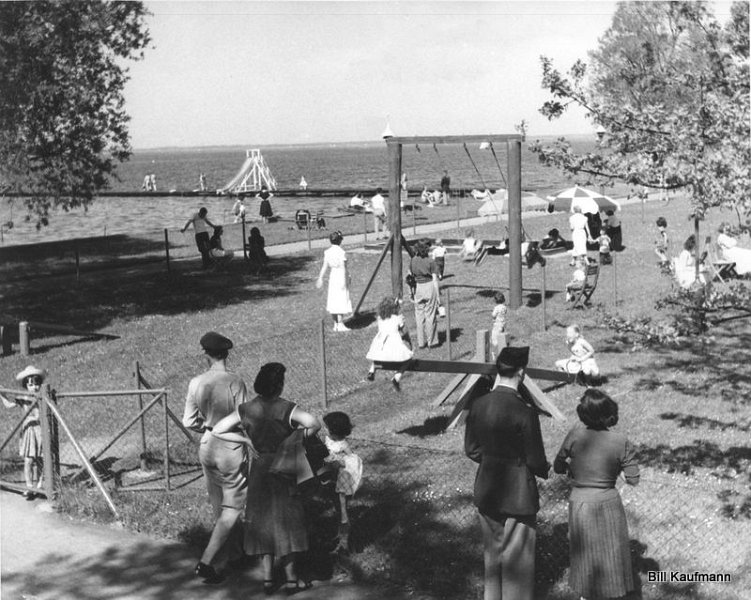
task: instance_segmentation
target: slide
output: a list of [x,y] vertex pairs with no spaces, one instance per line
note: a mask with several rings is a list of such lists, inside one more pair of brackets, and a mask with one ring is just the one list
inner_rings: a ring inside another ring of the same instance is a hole
[[253,157],[247,157],[244,162],[242,166],[238,172],[229,183],[224,186],[224,187],[217,190],[217,193],[223,194],[227,193],[234,187],[240,183],[252,166],[253,162]]

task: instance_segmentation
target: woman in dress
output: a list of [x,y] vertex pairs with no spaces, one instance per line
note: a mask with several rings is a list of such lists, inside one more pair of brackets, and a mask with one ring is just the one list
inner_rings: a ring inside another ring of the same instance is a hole
[[729,223],[723,222],[719,229],[719,234],[717,238],[717,243],[724,259],[735,263],[735,270],[738,275],[743,276],[751,273],[751,249],[738,247],[738,241],[731,235],[731,227]]
[[418,347],[423,348],[427,347],[431,348],[437,346],[436,335],[436,322],[440,301],[438,279],[438,268],[435,262],[429,256],[429,246],[425,241],[419,240],[415,246],[415,255],[410,259],[409,273],[415,277],[416,285],[414,304]]
[[340,231],[335,231],[329,237],[331,247],[324,252],[323,264],[315,286],[320,289],[323,285],[323,278],[327,270],[330,269],[326,310],[331,314],[335,322],[334,331],[346,331],[350,329],[344,325],[343,319],[345,315],[352,313],[352,307],[349,289],[350,278],[348,273],[346,253],[341,247],[343,236]]
[[242,404],[231,414],[219,421],[211,432],[218,437],[239,430],[244,432],[258,455],[252,460],[248,480],[248,494],[245,515],[244,551],[251,556],[261,555],[264,575],[264,591],[269,595],[277,589],[272,575],[275,557],[279,558],[286,575],[285,590],[289,595],[306,586],[297,577],[294,562],[295,554],[308,550],[308,542],[304,518],[304,509],[301,496],[297,493],[294,482],[268,472],[279,447],[295,429],[302,429],[305,439],[315,435],[321,427],[319,420],[293,403],[282,398],[286,368],[280,363],[267,363],[260,368],[254,383],[254,389],[258,396]]
[[592,239],[587,218],[582,212],[580,206],[574,206],[572,215],[569,220],[572,236],[573,245],[571,266],[575,266],[577,258],[586,258],[587,254],[587,242]]
[[[22,494],[28,500],[32,500],[38,496],[33,490],[41,488],[43,483],[41,475],[42,469],[42,435],[40,421],[39,409],[37,404],[24,418],[19,441],[19,455],[24,459],[24,476],[27,489]],[[25,411],[31,407],[40,391],[46,375],[45,371],[33,366],[28,366],[17,375],[16,379],[25,393],[17,396],[12,400],[0,394],[0,399],[7,408],[13,408],[18,407]]]
[[262,186],[261,191],[255,196],[261,200],[259,213],[262,218],[263,223],[268,223],[269,218],[273,216],[273,211],[270,202],[270,198],[272,198],[273,194],[269,192],[266,186]]
[[[675,261],[674,266],[675,277],[680,287],[684,289],[688,289],[697,281],[696,274],[696,266],[695,255],[696,239],[694,233],[685,240],[682,251]],[[699,278],[698,280],[701,285],[706,285],[705,270],[705,266],[699,265]]]
[[621,597],[636,589],[631,563],[626,515],[618,491],[615,487],[616,478],[622,471],[627,484],[636,485],[639,481],[639,471],[633,448],[624,434],[610,431],[618,422],[618,405],[604,392],[591,388],[586,390],[577,407],[577,413],[583,425],[577,425],[567,434],[554,462],[555,473],[568,474],[572,485],[569,506],[569,527],[570,561],[569,586],[584,599]]

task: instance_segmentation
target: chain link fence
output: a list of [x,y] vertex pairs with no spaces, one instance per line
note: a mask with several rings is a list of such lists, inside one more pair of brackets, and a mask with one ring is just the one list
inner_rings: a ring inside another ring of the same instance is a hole
[[[350,442],[365,464],[364,484],[352,501],[350,512],[353,527],[350,539],[354,551],[341,562],[354,576],[444,598],[479,598],[482,587],[482,543],[471,494],[476,466],[461,453],[354,438]],[[748,485],[740,479],[703,482],[699,491],[684,476],[648,469],[638,487],[621,489],[628,518],[634,568],[639,571],[643,598],[738,600],[751,588],[748,542],[751,537],[751,522],[727,500],[748,498]],[[164,489],[167,468],[174,494],[191,485],[202,486],[197,458],[197,434],[182,431],[180,424],[189,379],[207,369],[206,358],[197,352],[164,361],[150,354],[139,357],[140,365],[122,369],[116,387],[125,390],[144,386],[169,389],[166,405],[176,417],[172,418],[159,402],[139,416],[154,396],[77,396],[72,392],[61,394],[57,404],[75,440],[109,489],[127,490]],[[304,326],[259,340],[237,345],[230,354],[230,368],[241,375],[251,390],[254,377],[262,363],[276,361],[288,366],[285,395],[318,415],[326,411],[326,405],[349,396],[376,401],[365,378],[368,364],[364,354],[375,333],[373,314],[364,314],[346,334],[332,332],[331,321],[314,319]],[[537,598],[561,600],[573,597],[566,583],[569,564],[567,514],[568,483],[560,476],[540,483],[541,509],[538,517]],[[451,312],[452,328],[462,326],[451,347],[452,359],[470,360],[475,352],[475,329],[487,324],[489,311],[465,309],[461,294],[475,294],[472,289],[449,296],[458,306]],[[69,490],[93,487],[71,438],[60,433],[60,484]],[[326,540],[336,531],[336,513],[332,499],[312,498],[310,519],[313,540]],[[698,585],[648,581],[647,571],[730,573],[731,583]],[[12,437],[0,453],[2,480],[23,481],[16,437]],[[4,441],[14,426],[13,418],[0,423],[0,435]],[[431,358],[449,358],[447,344],[429,353]],[[407,303],[405,311],[408,327],[414,332],[414,316]],[[313,547],[326,551],[323,541]]]

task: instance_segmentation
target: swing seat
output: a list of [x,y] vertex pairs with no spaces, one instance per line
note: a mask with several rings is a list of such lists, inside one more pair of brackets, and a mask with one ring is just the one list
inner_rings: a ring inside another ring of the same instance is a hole
[[581,288],[574,290],[570,308],[572,309],[579,308],[585,308],[596,288],[599,274],[599,264],[595,263],[591,263],[586,267],[585,279]]

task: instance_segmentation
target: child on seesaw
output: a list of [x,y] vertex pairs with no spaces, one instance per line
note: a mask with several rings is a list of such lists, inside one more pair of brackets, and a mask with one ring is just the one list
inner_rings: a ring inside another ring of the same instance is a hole
[[350,524],[347,509],[347,502],[354,494],[361,484],[363,468],[361,458],[351,450],[347,438],[351,434],[353,426],[348,415],[343,412],[336,411],[327,414],[322,418],[328,431],[324,439],[325,445],[329,452],[329,456],[325,458],[325,462],[336,469],[336,478],[335,491],[338,495],[340,520],[338,530],[338,544],[335,550],[349,551],[349,543]]
[[506,304],[505,295],[501,292],[494,293],[495,306],[492,311],[493,325],[491,335],[491,341],[493,357],[497,357],[501,349],[508,345],[505,332],[506,330],[506,325],[508,308]]
[[391,381],[396,391],[400,391],[400,381],[408,362],[413,358],[413,353],[403,314],[400,309],[401,300],[386,296],[379,304],[377,312],[377,326],[378,330],[365,357],[372,362],[366,378],[370,381],[374,380],[376,363],[403,363],[402,368],[392,377]]
[[600,370],[594,358],[594,350],[591,344],[581,336],[580,326],[573,324],[566,329],[566,342],[571,353],[571,357],[556,361],[555,365],[557,369],[568,373],[577,375],[577,380],[588,385],[594,383],[598,383],[600,379]]

